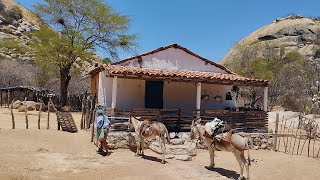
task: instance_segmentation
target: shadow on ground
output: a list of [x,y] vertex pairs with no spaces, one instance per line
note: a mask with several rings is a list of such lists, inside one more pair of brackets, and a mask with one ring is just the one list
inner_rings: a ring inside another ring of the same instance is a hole
[[104,157],[106,156],[110,156],[113,152],[111,151],[107,151],[109,152],[96,152],[99,154]]
[[236,171],[229,170],[222,168],[216,168],[218,167],[211,168],[207,166],[205,168],[211,171],[219,173],[219,174],[228,178],[236,179],[240,177],[240,173],[239,175]]
[[[162,160],[156,157],[144,155],[140,156],[144,159],[151,161],[153,161],[161,163]],[[165,160],[165,162],[166,162],[166,161]]]

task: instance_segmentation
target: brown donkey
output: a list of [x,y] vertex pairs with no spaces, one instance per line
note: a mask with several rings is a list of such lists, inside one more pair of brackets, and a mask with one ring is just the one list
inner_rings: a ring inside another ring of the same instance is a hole
[[166,127],[163,123],[157,122],[152,122],[147,120],[141,121],[134,117],[130,118],[129,121],[128,128],[134,128],[138,138],[137,143],[137,147],[136,156],[141,155],[145,154],[144,153],[143,148],[144,150],[144,139],[156,139],[158,136],[159,144],[159,145],[162,151],[162,159],[161,163],[164,164],[165,162],[165,155],[166,149],[165,145],[165,141],[166,139],[170,145],[170,139],[168,131]]
[[[215,155],[214,153],[215,149],[222,151],[225,151],[232,152],[236,158],[239,164],[240,168],[240,177],[237,179],[243,179],[243,169],[245,165],[247,175],[246,179],[250,179],[249,171],[250,161],[250,157],[248,143],[246,139],[237,134],[232,134],[232,130],[228,131],[228,132],[223,134],[223,138],[220,140],[216,139],[211,136],[205,131],[205,127],[200,124],[201,119],[197,119],[199,120],[194,120],[192,121],[191,130],[191,138],[197,138],[202,139],[205,144],[208,148],[210,155],[210,164],[209,168],[213,168],[215,165],[214,159]],[[244,150],[248,150],[248,159],[247,161],[244,155]]]

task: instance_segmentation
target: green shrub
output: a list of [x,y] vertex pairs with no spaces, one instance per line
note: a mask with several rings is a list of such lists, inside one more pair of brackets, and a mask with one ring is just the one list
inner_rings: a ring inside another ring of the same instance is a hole
[[8,10],[9,16],[11,19],[17,20],[22,19],[23,15],[22,17],[22,12],[20,8],[16,6],[14,6],[14,7]]

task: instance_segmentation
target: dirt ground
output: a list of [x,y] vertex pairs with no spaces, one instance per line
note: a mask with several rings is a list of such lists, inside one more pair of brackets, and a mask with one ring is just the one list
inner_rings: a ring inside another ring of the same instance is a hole
[[[37,129],[37,112],[28,112],[29,116],[29,129],[25,130],[25,124],[24,113],[19,113],[14,111],[16,122],[16,130],[11,129],[11,120],[10,111],[4,108],[0,108],[0,179],[74,179],[137,179],[141,180],[154,179],[236,179],[239,175],[239,167],[233,155],[227,152],[216,152],[216,167],[212,170],[205,168],[209,163],[209,153],[205,150],[198,150],[197,156],[193,157],[192,161],[185,162],[172,159],[167,159],[166,165],[160,164],[159,155],[149,150],[145,150],[146,157],[135,157],[132,151],[125,149],[113,150],[108,156],[103,157],[95,152],[96,148],[90,141],[90,132],[80,130],[78,133],[70,133],[57,131],[56,114],[50,114],[50,129],[46,130],[46,113],[42,113],[41,124],[41,130]],[[319,179],[320,175],[320,160],[303,156],[296,156],[283,153],[263,150],[250,150],[251,159],[254,159],[250,171],[251,179],[291,179]],[[78,125],[81,117],[80,113],[74,113],[73,115]]]

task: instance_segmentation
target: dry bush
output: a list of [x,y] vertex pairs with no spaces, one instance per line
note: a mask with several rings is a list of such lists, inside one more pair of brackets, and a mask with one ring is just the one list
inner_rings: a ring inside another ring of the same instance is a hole
[[35,84],[35,78],[36,80],[38,69],[33,66],[29,64],[26,64],[15,61],[12,61],[0,59],[0,86],[2,87],[17,86],[24,86],[22,85],[29,86],[34,86]]
[[[59,79],[53,76],[48,76],[45,72],[41,72],[37,67],[31,64],[18,61],[4,60],[0,58],[0,88],[6,87],[19,86],[34,86],[42,88],[49,89],[53,91],[57,94],[61,91],[59,90],[60,84]],[[89,90],[89,79],[81,79],[81,75],[73,74],[70,83],[69,89],[69,94],[81,94]]]

